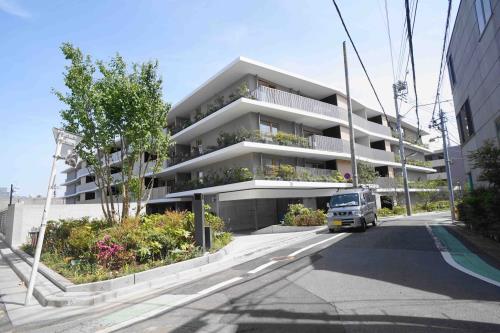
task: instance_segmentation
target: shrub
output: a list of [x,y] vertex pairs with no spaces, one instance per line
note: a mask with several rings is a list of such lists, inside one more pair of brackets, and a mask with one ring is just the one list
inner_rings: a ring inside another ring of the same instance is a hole
[[281,131],[279,132],[273,136],[273,140],[275,140],[278,144],[283,145],[291,146],[308,147],[309,140],[304,137],[298,136],[290,133],[282,132]]
[[462,201],[458,205],[459,218],[471,229],[482,234],[492,237],[496,239],[500,238],[500,213],[498,209],[500,206],[500,192],[494,188],[484,189],[486,188],[479,188],[465,194]]
[[383,217],[390,216],[394,215],[394,213],[392,209],[388,208],[381,208],[377,210],[377,216],[379,217]]
[[[167,211],[163,214],[155,214],[133,218],[124,219],[120,224],[110,224],[100,220],[89,221],[89,219],[52,221],[48,222],[42,260],[45,264],[70,279],[76,283],[92,282],[112,278],[179,261],[193,258],[202,254],[201,250],[194,245],[194,214],[190,212]],[[214,233],[214,246],[221,248],[231,241],[231,234],[224,231],[224,220],[210,212],[210,208],[207,204],[205,214],[206,223],[211,226]],[[27,243],[21,247],[28,253],[33,253],[31,244]]]
[[95,256],[96,236],[92,230],[92,228],[89,224],[77,228],[73,228],[70,232],[70,234],[67,240],[69,247],[69,253],[76,258],[83,259],[90,261],[95,261]]
[[288,210],[284,217],[284,224],[291,226],[315,226],[324,225],[326,222],[326,215],[323,211],[319,210],[312,210],[306,207],[302,204],[291,204],[288,206]]

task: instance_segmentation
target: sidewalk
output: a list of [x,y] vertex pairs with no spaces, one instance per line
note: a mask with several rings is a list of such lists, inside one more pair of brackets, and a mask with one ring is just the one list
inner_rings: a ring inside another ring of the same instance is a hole
[[[42,306],[33,298],[32,305],[24,307],[24,298],[26,291],[25,285],[8,264],[6,258],[0,257],[0,287],[1,301],[5,306],[11,324],[15,327],[21,326],[28,328],[36,322],[51,321],[80,315],[91,310],[95,311],[102,308],[119,305],[134,297],[142,297],[164,291],[179,285],[205,277],[259,257],[287,246],[313,238],[318,233],[326,231],[326,227],[318,227],[317,229],[308,231],[288,233],[255,235],[236,235],[231,243],[220,251],[219,260],[167,276],[156,275],[155,279],[139,284],[126,287],[108,292],[99,304],[91,306],[85,305],[69,305],[78,303],[79,298],[82,298],[82,293],[63,292],[60,288],[57,294],[46,295],[53,297],[64,297],[65,301],[61,303],[64,308],[49,306]],[[39,281],[49,281],[38,273],[37,286]],[[5,243],[0,241],[0,249],[8,249]],[[22,260],[18,260],[18,265],[29,265]],[[68,297],[74,299],[68,301]]]

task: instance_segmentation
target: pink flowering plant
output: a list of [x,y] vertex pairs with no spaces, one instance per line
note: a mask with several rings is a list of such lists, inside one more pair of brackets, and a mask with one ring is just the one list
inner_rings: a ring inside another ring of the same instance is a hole
[[112,241],[110,235],[106,234],[102,240],[97,241],[97,247],[98,251],[97,256],[98,263],[104,267],[113,269],[118,268],[130,257],[123,246]]
[[[85,219],[77,220],[49,221],[42,257],[42,262],[75,283],[85,283],[109,279],[193,258],[204,254],[194,243],[194,213],[185,211],[167,211],[163,214],[144,215],[137,218],[128,218],[117,224],[110,224],[105,221]],[[209,212],[208,206],[205,213],[205,220],[212,228],[214,235],[213,252],[231,242],[231,234],[224,231],[224,223],[222,219]],[[33,250],[28,242],[24,250],[32,254]]]

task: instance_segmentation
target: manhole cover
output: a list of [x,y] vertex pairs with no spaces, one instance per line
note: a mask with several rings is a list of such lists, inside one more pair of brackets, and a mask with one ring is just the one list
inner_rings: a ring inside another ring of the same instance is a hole
[[279,261],[292,260],[296,257],[292,256],[277,256],[279,257],[275,257],[270,260],[276,261]]

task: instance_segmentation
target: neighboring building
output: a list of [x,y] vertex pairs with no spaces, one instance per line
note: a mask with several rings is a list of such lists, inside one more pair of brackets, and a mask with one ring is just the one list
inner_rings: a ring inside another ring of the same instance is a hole
[[465,171],[468,178],[469,185],[476,183],[480,170],[473,169],[468,158],[469,152],[474,151],[483,145],[485,140],[491,139],[500,144],[500,0],[470,0],[460,2],[458,11],[450,41],[447,56],[448,69],[453,96],[464,161]]
[[[168,126],[175,144],[170,159],[156,176],[152,199],[148,204],[148,212],[161,212],[168,208],[189,209],[193,193],[204,193],[206,200],[215,212],[226,220],[230,229],[238,230],[264,227],[278,222],[291,202],[301,202],[312,208],[324,208],[328,198],[333,192],[352,185],[345,182],[334,182],[332,178],[338,172],[347,178],[351,176],[348,121],[345,95],[341,91],[288,72],[244,58],[238,58],[174,106],[168,116]],[[401,166],[397,159],[399,143],[381,112],[367,107],[353,99],[353,119],[357,157],[359,161],[373,165],[382,177],[377,180],[379,195],[396,196],[402,192],[395,180],[401,173]],[[67,170],[66,197],[68,202],[99,202],[95,184],[84,166]],[[436,172],[425,159],[424,154],[432,152],[419,144],[407,142],[405,146],[408,164],[408,174],[411,181],[425,180],[428,173]],[[411,124],[403,123],[405,138],[413,142],[417,137],[417,129]],[[118,151],[112,166],[119,171],[120,161]],[[395,122],[392,116],[388,121]]]
[[[463,160],[462,154],[460,146],[452,146],[448,148],[448,152],[450,160],[450,166],[452,181],[454,186],[458,186],[463,187],[466,181],[466,177]],[[430,162],[432,167],[436,170],[436,173],[426,175],[428,180],[442,180],[447,181],[446,169],[443,151],[442,148],[431,153],[427,153],[425,156],[425,160]]]

